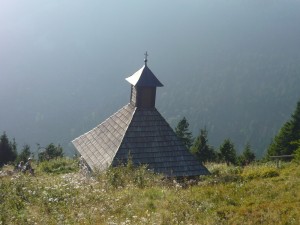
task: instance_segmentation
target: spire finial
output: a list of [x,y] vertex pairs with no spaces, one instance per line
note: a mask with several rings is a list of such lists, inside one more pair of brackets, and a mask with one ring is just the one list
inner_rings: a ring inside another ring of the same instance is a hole
[[145,55],[144,62],[145,62],[145,66],[147,66],[147,64],[148,58],[147,60],[148,55],[147,50],[144,55]]

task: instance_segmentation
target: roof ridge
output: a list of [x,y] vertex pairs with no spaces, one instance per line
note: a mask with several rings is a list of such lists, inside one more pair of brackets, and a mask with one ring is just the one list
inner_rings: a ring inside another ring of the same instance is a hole
[[102,122],[95,127],[88,131],[78,137],[71,141],[73,144],[73,140],[74,141],[85,135],[90,133],[106,122],[122,110],[127,106],[131,104],[129,103],[125,105],[116,112],[110,116]]
[[[134,110],[131,116],[131,118],[127,127],[120,142],[118,148],[117,146],[117,151],[115,151],[114,156],[112,158],[112,162],[114,161],[115,157],[119,150],[121,145],[122,145],[124,138],[125,137],[126,137],[127,132],[133,118],[136,111],[137,107],[134,107]],[[128,105],[131,103],[127,104]]]
[[[115,151],[116,147],[121,143],[121,139],[124,138],[123,134],[127,128],[132,118],[133,113],[131,112],[136,109],[129,103],[121,108],[101,123],[89,131],[71,141],[80,154],[84,156],[87,163],[92,170],[96,167],[101,170],[105,170],[107,167],[107,165],[110,165],[114,158],[116,152]],[[119,115],[124,115],[128,120],[121,119]],[[120,122],[112,124],[116,119]],[[100,150],[103,148],[107,149],[104,151]],[[119,125],[116,129],[115,125]],[[114,135],[118,132],[117,136]]]
[[132,75],[124,79],[126,80],[131,84],[134,86],[154,87],[162,87],[163,85],[154,74],[147,65],[143,65],[141,68]]

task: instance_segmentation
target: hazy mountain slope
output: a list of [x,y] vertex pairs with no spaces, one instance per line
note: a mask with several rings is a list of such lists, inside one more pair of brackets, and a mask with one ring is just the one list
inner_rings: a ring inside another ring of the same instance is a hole
[[15,137],[20,149],[24,143],[29,143],[35,151],[35,144],[39,143],[44,146],[52,142],[61,144],[71,152],[71,140],[97,125],[129,101],[130,88],[124,78],[132,74],[142,66],[144,51],[149,50],[149,66],[165,86],[158,90],[157,107],[174,127],[181,117],[186,116],[195,135],[206,125],[209,132],[209,140],[216,148],[226,138],[232,138],[240,150],[248,140],[258,154],[262,154],[272,137],[291,114],[299,97],[300,47],[300,1],[262,1],[258,0],[244,1],[192,1],[188,3],[176,0],[171,3],[159,1],[104,2],[96,1],[85,2],[77,0],[42,2],[38,0],[27,2],[1,1],[0,7],[0,132],[6,131],[9,137]]
[[258,55],[253,54],[248,56],[242,55],[238,57],[233,57],[222,65],[211,67],[212,68],[199,69],[199,75],[186,76],[181,79],[177,78],[173,83],[173,87],[167,87],[167,92],[162,91],[162,98],[159,102],[160,107],[171,123],[175,125],[181,117],[186,116],[191,124],[191,128],[195,135],[199,133],[199,129],[206,126],[209,132],[209,139],[214,146],[218,147],[224,139],[230,137],[236,144],[240,151],[248,140],[258,155],[262,155],[271,139],[281,126],[290,116],[293,111],[297,101],[300,99],[300,72],[299,59],[285,59],[279,56],[273,56],[273,58],[268,58]]

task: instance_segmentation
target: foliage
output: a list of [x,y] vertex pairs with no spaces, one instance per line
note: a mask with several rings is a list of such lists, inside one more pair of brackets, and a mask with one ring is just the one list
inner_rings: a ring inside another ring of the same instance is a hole
[[243,152],[241,156],[238,157],[238,159],[239,165],[243,166],[247,165],[251,163],[255,160],[255,154],[251,151],[251,147],[249,143],[247,143]]
[[292,161],[299,163],[300,163],[300,139],[296,141],[292,144],[295,144],[297,147],[296,151],[294,153],[294,160]]
[[[206,164],[210,171],[215,171],[213,176],[201,177],[199,182],[191,185],[187,182],[179,183],[172,180],[163,179],[144,168],[134,168],[129,165],[120,166],[117,174],[123,179],[121,186],[110,183],[111,173],[101,173],[94,177],[84,177],[80,173],[54,174],[43,173],[40,169],[41,164],[37,165],[37,170],[40,171],[35,177],[18,174],[12,176],[4,175],[0,170],[0,224],[268,224],[297,224],[300,219],[299,203],[300,199],[299,191],[300,187],[300,165],[292,163],[285,164],[282,168],[276,169],[274,164],[258,164],[242,167],[235,167],[224,164]],[[143,171],[144,186],[135,178],[139,176],[137,171]],[[275,171],[277,175],[272,174],[265,171]],[[251,173],[259,175],[252,176]]]
[[[41,151],[38,155],[39,161],[43,161],[53,159],[59,157],[63,157],[63,149],[60,145],[56,146],[52,143],[48,145],[42,153]],[[38,148],[40,148],[39,145]]]
[[156,175],[150,170],[148,170],[146,165],[141,166],[137,167],[134,166],[130,156],[128,158],[128,162],[117,167],[111,167],[106,171],[104,173],[98,172],[95,176],[100,180],[106,180],[106,183],[110,186],[114,188],[119,188],[124,187],[130,185],[136,186],[139,188],[143,188],[150,185],[153,185],[154,182],[158,182],[161,178],[160,176]]
[[227,165],[231,164],[235,165],[237,162],[237,158],[236,151],[234,145],[231,141],[230,139],[225,139],[223,143],[220,147],[220,151],[222,159],[223,160],[225,161]]
[[75,160],[63,157],[59,157],[61,158],[57,158],[46,161],[42,161],[39,165],[38,167],[39,171],[47,173],[56,174],[62,174],[67,173],[76,172],[79,170],[79,166],[77,161]]
[[30,146],[28,145],[24,145],[22,151],[21,150],[20,154],[18,154],[17,158],[17,162],[21,162],[21,161],[25,162],[27,161],[29,157],[31,157],[32,154],[30,150]]
[[[120,166],[118,167],[113,167],[108,170],[105,174],[105,179],[107,179],[107,184],[112,187],[115,188],[119,188],[124,187],[129,185],[133,185],[138,187],[140,188],[144,188],[144,187],[149,185],[148,181],[150,181],[149,176],[150,178],[154,175],[149,170],[148,172],[146,166],[142,166],[138,168],[132,168],[125,166]],[[100,174],[97,178],[102,177]]]
[[298,147],[292,144],[292,143],[300,139],[300,101],[298,101],[297,106],[289,121],[286,122],[275,137],[273,141],[269,147],[267,152],[268,156],[283,155],[290,155],[294,153],[294,152],[297,148]]
[[179,122],[176,127],[175,130],[176,135],[179,137],[186,147],[189,150],[192,145],[193,139],[192,134],[189,130],[189,124],[186,118],[184,116],[183,119],[179,121]]
[[196,155],[197,158],[202,162],[210,162],[215,160],[216,159],[216,155],[213,149],[208,143],[208,133],[206,129],[206,128],[202,129],[201,130],[199,136],[196,138],[194,143],[192,147],[191,148],[191,152]]
[[5,132],[0,136],[0,167],[7,163],[12,162],[16,159],[17,155],[17,149],[15,140],[14,138],[12,142],[10,142]]
[[245,169],[241,175],[244,179],[249,179],[266,178],[275,177],[279,176],[279,174],[278,170],[275,166],[271,166],[265,165],[267,166],[259,166],[261,167],[253,166],[249,166],[246,170]]
[[294,162],[300,163],[300,148],[299,148],[293,153],[295,153],[294,156]]

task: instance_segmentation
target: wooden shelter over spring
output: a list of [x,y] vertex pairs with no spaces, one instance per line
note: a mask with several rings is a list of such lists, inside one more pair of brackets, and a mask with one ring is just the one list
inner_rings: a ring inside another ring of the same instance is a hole
[[110,166],[116,166],[127,162],[129,156],[136,167],[143,164],[149,165],[147,167],[157,173],[161,173],[168,177],[180,177],[206,175],[210,173],[188,150],[177,136],[170,126],[155,107],[156,93],[156,88],[164,86],[147,66],[147,52],[145,55],[145,65],[131,76],[125,79],[131,84],[130,102],[93,129],[75,139],[72,142],[78,151],[92,170],[105,170]]

